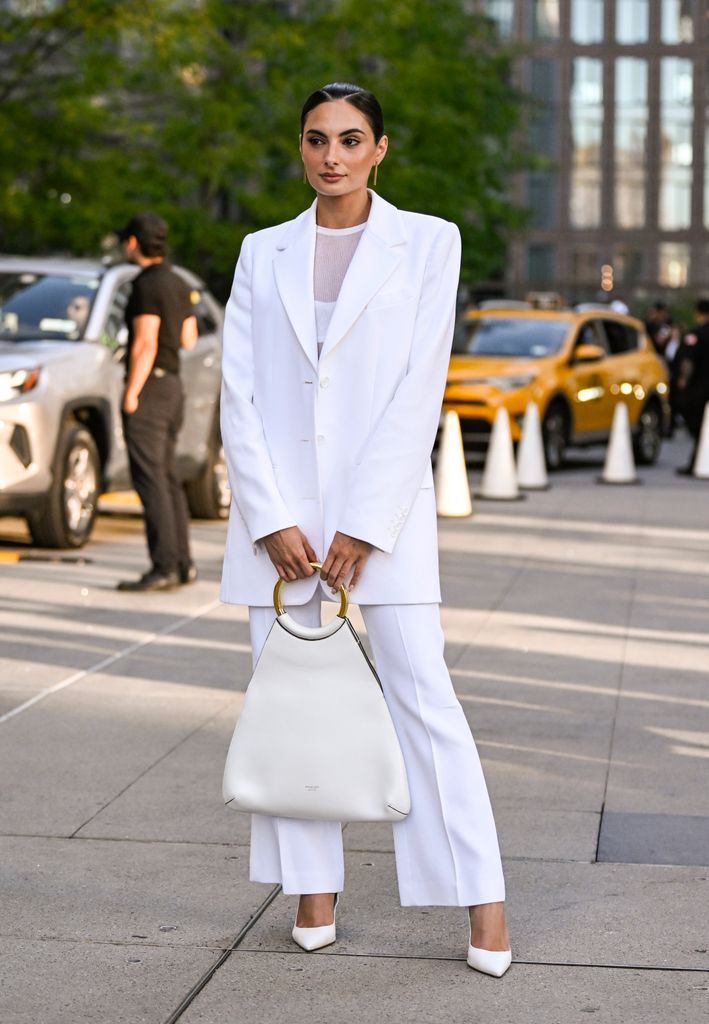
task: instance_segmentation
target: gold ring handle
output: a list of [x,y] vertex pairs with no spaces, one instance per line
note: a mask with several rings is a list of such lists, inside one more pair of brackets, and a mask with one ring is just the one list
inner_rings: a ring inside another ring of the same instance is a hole
[[[285,581],[279,577],[274,588],[273,597],[273,602],[276,614],[280,616],[286,612],[281,599],[281,593],[282,587]],[[340,606],[336,616],[345,618],[347,613],[349,600],[346,586],[340,585]],[[322,569],[322,564],[317,562],[308,563],[314,568],[318,570]]]

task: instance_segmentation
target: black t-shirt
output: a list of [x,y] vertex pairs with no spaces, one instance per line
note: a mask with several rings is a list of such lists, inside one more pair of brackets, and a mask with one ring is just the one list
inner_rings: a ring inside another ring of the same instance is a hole
[[148,314],[160,316],[157,355],[153,366],[178,375],[180,368],[179,358],[181,331],[184,320],[193,314],[189,285],[167,264],[163,262],[148,266],[139,273],[133,281],[131,294],[125,309],[125,318],[129,334],[126,366],[130,366],[130,358],[134,337],[133,322],[135,317]]

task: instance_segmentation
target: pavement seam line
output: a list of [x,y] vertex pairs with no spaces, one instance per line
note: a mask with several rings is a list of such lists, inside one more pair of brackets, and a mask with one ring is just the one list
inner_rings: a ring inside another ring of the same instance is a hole
[[282,891],[281,885],[277,885],[262,902],[238,933],[232,942],[203,974],[187,993],[163,1024],[175,1024],[180,1018],[199,994],[206,986],[219,968],[223,966],[246,936]]
[[89,676],[103,670],[123,658],[152,643],[161,637],[171,634],[190,622],[199,618],[213,610],[220,605],[221,601],[217,598],[202,606],[192,614],[182,617],[164,628],[149,635],[87,668],[77,671],[65,679],[47,688],[21,704],[0,716],[0,724],[22,713],[46,698],[71,686]]
[[[709,974],[709,967],[673,967],[669,966],[604,963],[592,963],[580,961],[545,961],[518,959],[514,958],[511,965],[560,967],[565,968],[581,968],[611,970],[628,970],[635,971]],[[331,949],[318,951],[318,957],[381,959],[466,963],[465,956],[428,955],[386,953],[373,953],[336,951]],[[301,950],[250,949],[246,948],[239,951],[244,955],[270,955],[301,956]],[[173,1024],[170,1020],[165,1024]]]
[[623,693],[626,662],[638,584],[638,573],[640,557],[640,547],[644,534],[645,522],[638,526],[635,536],[634,553],[634,569],[628,597],[628,601],[619,669],[617,690],[614,704],[612,724],[609,737],[607,763],[596,840],[596,846],[594,854],[594,862],[598,863],[602,832],[614,755],[616,731]]
[[[84,838],[77,835],[82,829],[86,827],[99,815],[143,778],[164,760],[216,718],[225,710],[223,706],[185,735],[153,762],[145,767],[143,771],[124,786],[121,790],[116,793],[103,805],[73,831],[68,838]],[[225,707],[231,701],[226,700]],[[101,836],[93,838],[101,840]]]

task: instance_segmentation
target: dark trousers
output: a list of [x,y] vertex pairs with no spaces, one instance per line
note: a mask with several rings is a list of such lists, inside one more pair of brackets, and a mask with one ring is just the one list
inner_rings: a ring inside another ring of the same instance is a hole
[[184,401],[180,379],[174,373],[158,378],[151,375],[144,386],[136,413],[122,415],[132,481],[143,505],[148,548],[154,570],[162,574],[178,572],[191,564],[188,529],[189,516],[185,493],[177,474],[175,452],[177,437],[182,422]]

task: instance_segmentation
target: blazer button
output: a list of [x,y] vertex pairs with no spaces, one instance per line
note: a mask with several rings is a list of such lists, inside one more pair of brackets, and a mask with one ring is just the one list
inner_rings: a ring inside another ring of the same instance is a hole
[[318,443],[323,443],[325,440],[325,436],[321,434],[319,434],[316,439]]
[[328,377],[324,377],[320,382],[320,387],[322,388],[326,388],[329,386],[330,380]]

